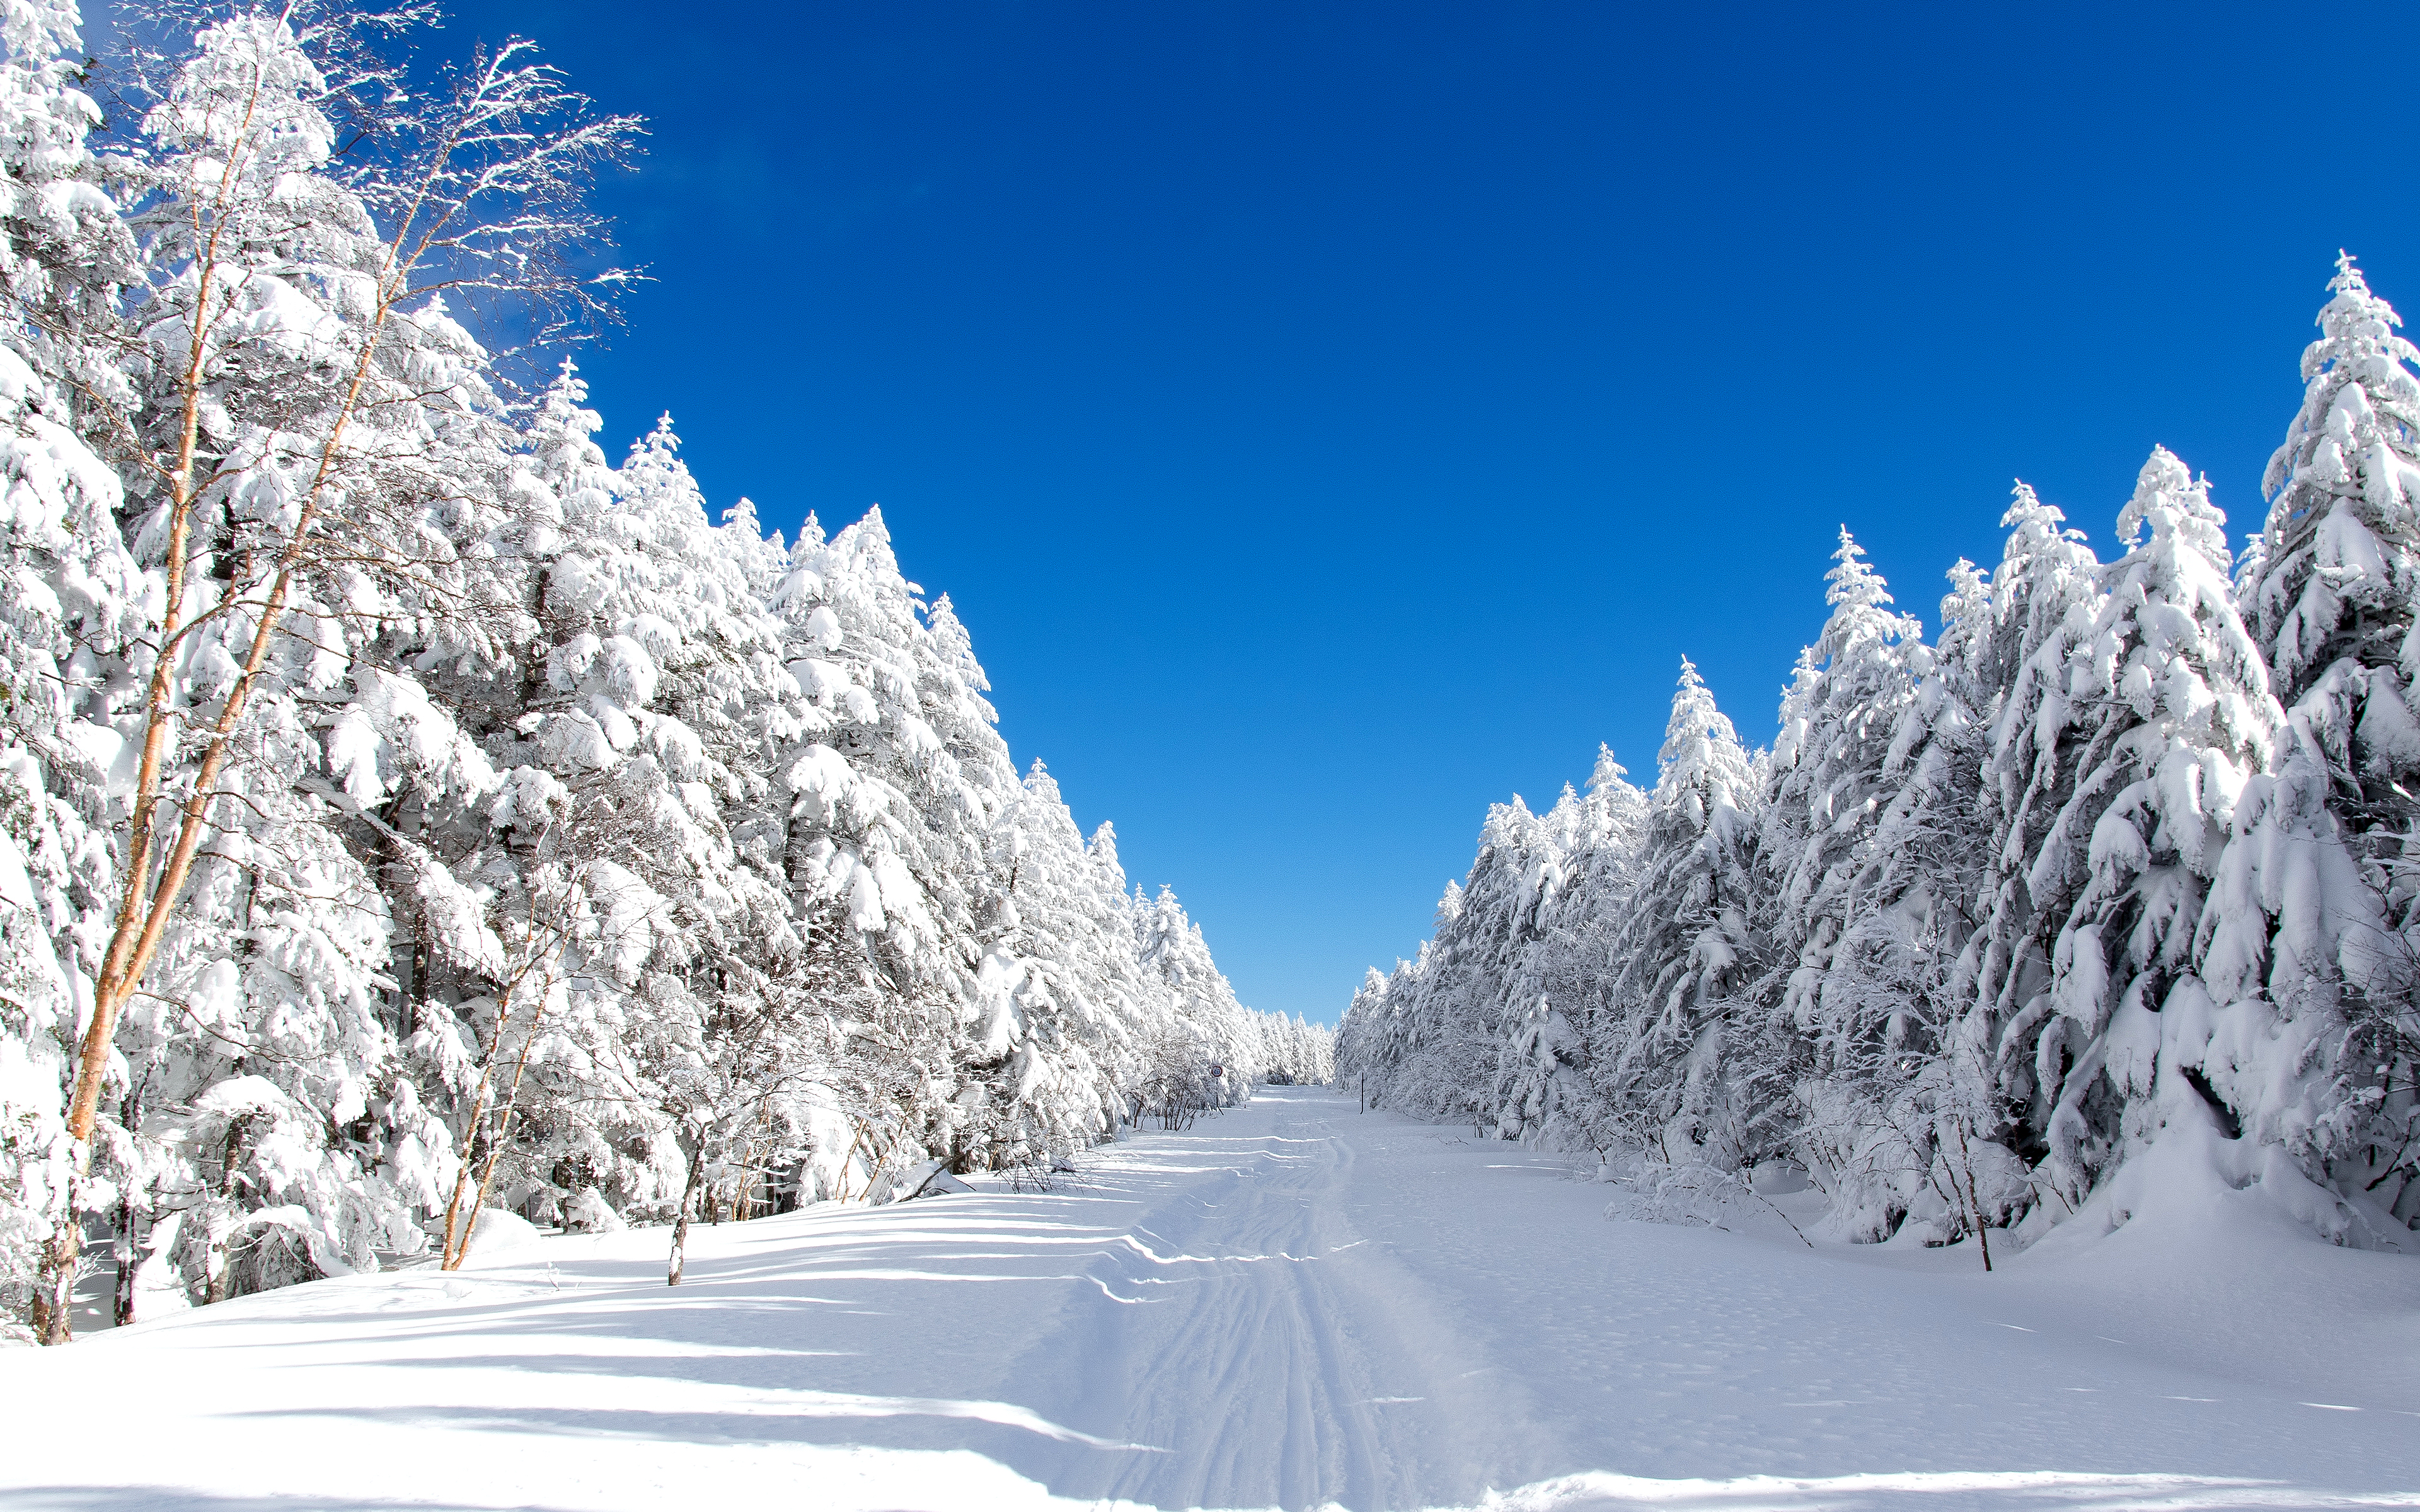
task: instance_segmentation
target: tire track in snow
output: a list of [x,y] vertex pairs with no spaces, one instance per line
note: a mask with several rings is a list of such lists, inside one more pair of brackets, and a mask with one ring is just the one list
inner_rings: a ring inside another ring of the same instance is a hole
[[1214,1141],[1184,1135],[1138,1137],[1121,1149],[1151,1182],[1125,1179],[1107,1162],[1101,1179],[1144,1199],[1125,1232],[1108,1242],[1094,1273],[1106,1290],[1164,1302],[1147,1317],[1097,1303],[1070,1308],[1048,1344],[1025,1364],[1032,1373],[1061,1378],[1039,1399],[1050,1416],[1115,1441],[1165,1448],[1152,1457],[1053,1453],[1042,1477],[1061,1495],[1125,1498],[1154,1506],[1418,1506],[1450,1487],[1472,1498],[1514,1477],[1496,1473],[1510,1443],[1516,1464],[1531,1457],[1525,1394],[1470,1349],[1410,1270],[1355,1228],[1345,1200],[1362,1180],[1352,1141],[1324,1115],[1326,1099],[1264,1092],[1254,1104],[1217,1119]]

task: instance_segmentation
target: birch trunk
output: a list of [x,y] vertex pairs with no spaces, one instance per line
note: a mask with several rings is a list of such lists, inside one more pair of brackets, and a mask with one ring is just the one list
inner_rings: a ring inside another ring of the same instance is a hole
[[680,1210],[676,1218],[668,1264],[667,1286],[675,1288],[681,1284],[685,1268],[686,1242],[690,1220],[690,1212],[701,1182],[706,1144],[701,1139],[691,1157]]

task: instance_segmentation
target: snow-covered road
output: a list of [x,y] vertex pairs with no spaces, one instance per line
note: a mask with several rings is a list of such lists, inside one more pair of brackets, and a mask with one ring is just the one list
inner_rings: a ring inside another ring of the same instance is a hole
[[2267,1229],[2218,1250],[2118,1234],[2064,1257],[2036,1252],[1987,1277],[1968,1252],[1808,1246],[1774,1214],[1747,1213],[1730,1229],[1607,1220],[1608,1188],[1572,1179],[1563,1162],[1377,1112],[1319,1089],[1274,1089],[1187,1133],[1129,1137],[1053,1193],[985,1192],[875,1210],[830,1209],[697,1231],[686,1286],[662,1287],[663,1231],[548,1240],[449,1276],[427,1270],[338,1280],[162,1319],[60,1350],[0,1353],[0,1506],[234,1512],[271,1508],[1003,1508],[1132,1504],[1156,1507],[1978,1507],[2420,1506],[2420,1261],[2340,1252]]

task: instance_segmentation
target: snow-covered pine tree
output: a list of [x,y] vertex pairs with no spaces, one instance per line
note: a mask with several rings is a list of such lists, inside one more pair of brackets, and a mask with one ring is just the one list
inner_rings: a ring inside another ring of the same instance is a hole
[[1778,1007],[1785,1018],[1820,1040],[1838,1027],[1825,1023],[1822,998],[1838,949],[1861,906],[1855,882],[1872,865],[1877,821],[1892,783],[1889,770],[1893,747],[1924,670],[1920,622],[1885,608],[1893,600],[1844,527],[1826,582],[1830,616],[1818,641],[1803,656],[1781,709],[1781,728],[1771,756],[1760,840],[1764,862],[1773,874],[1774,948],[1792,966]]
[[[2054,844],[2081,845],[2087,875],[2054,943],[2050,1016],[2027,1021],[2033,1042],[2004,1037],[2002,1054],[2029,1060],[2050,1107],[2043,1128],[2050,1149],[2043,1174],[2073,1204],[2133,1140],[2149,1136],[2154,1072],[2168,991],[2188,972],[2206,891],[2245,780],[2267,767],[2278,715],[2259,652],[2236,613],[2229,588],[2224,517],[2176,456],[2155,448],[2118,524],[2129,554],[2105,568],[2106,596],[2065,678],[2079,776],[2048,833]],[[2172,1062],[2172,1073],[2196,1070],[2186,1060]]]
[[2008,1121],[1986,1049],[1970,1035],[1975,942],[1989,893],[1990,828],[1980,801],[1987,750],[1980,711],[1989,707],[1986,680],[1978,672],[1993,650],[1992,592],[1982,574],[1963,560],[1952,566],[1936,647],[1911,646],[1908,663],[1920,679],[1903,705],[1883,767],[1884,786],[1866,855],[1845,890],[1853,901],[1823,986],[1823,1030],[1815,1049],[1822,1072],[1798,1087],[1799,1147],[1831,1193],[1833,1225],[1854,1237],[1879,1238],[1913,1217],[1933,1243],[1981,1233],[1985,1267],[1991,1266],[1987,1228],[2004,1225],[2024,1203],[2022,1167],[2004,1145]]
[[1544,938],[1549,916],[1567,878],[1568,857],[1557,841],[1558,830],[1569,830],[1572,810],[1563,809],[1564,822],[1549,824],[1516,795],[1509,804],[1491,805],[1468,874],[1441,903],[1436,935],[1409,975],[1390,990],[1390,999],[1406,1031],[1382,1085],[1388,1103],[1428,1117],[1469,1121],[1481,1130],[1495,1129],[1504,1105],[1499,1100],[1498,1076],[1507,1027],[1525,1018],[1534,1000],[1510,1010],[1506,1000],[1524,958]]
[[2016,1121],[2013,1149],[2030,1163],[2047,1154],[2046,1129],[2056,1089],[2042,1088],[2029,1053],[2031,1033],[2052,1009],[2048,994],[2055,939],[2085,880],[2081,841],[2055,831],[2080,774],[2081,757],[2068,677],[2072,659],[2092,637],[2103,594],[2100,563],[2062,514],[2021,482],[2001,524],[2010,532],[1991,585],[1988,631],[1959,637],[1959,651],[1989,728],[1978,812],[1989,832],[1981,921],[1961,973],[1972,980],[1972,1010],[1959,1041],[1989,1049],[1995,1092]]
[[[714,1123],[711,1068],[731,1072],[718,1032],[759,1033],[783,1000],[767,969],[796,955],[800,945],[775,856],[742,858],[725,817],[752,812],[751,785],[738,774],[762,764],[767,719],[778,718],[795,686],[779,662],[783,627],[758,600],[706,512],[668,421],[640,441],[603,494],[582,464],[567,475],[561,547],[544,575],[545,683],[495,756],[531,795],[559,795],[568,819],[535,830],[501,811],[484,865],[515,880],[509,935],[554,955],[533,964],[541,982],[560,982],[563,995],[489,994],[464,1042],[483,1046],[470,1124],[492,1159],[512,1152],[506,1175],[517,1199],[552,1209],[592,1180],[623,1213],[684,1211],[701,1177],[698,1151]],[[519,1133],[507,1126],[516,1093],[492,1096],[503,1058],[512,1061],[510,1080],[530,1102]],[[761,1005],[741,1022],[721,1011],[725,993]],[[482,1101],[498,1109],[495,1125],[483,1124]]]
[[1760,930],[1754,837],[1761,793],[1751,759],[1693,665],[1683,658],[1647,812],[1630,902],[1605,943],[1603,1009],[1590,1036],[1590,1072],[1600,1111],[1599,1146],[1650,1149],[1668,1163],[1702,1158],[1728,1165],[1755,1155],[1777,1132],[1758,1129],[1758,1103],[1772,1102],[1776,1089],[1756,1085],[1730,1052],[1764,1032],[1757,1002],[1745,994],[1761,978],[1765,949]]
[[2396,332],[2401,319],[2388,303],[2372,293],[2350,256],[2341,255],[2318,322],[2323,333],[2304,353],[2304,400],[2264,475],[2271,504],[2245,616],[2267,655],[2279,701],[2307,725],[2347,792],[2338,799],[2354,834],[2408,829],[2419,804],[2404,790],[2420,766],[2420,724],[2407,700],[2420,653],[2412,637],[2420,593],[2420,376],[2412,371],[2420,352]]
[[[1335,1038],[1335,1072],[1340,1086],[1351,1088],[1357,1097],[1366,1095],[1367,1081],[1373,1073],[1383,1079],[1392,1057],[1388,1052],[1389,976],[1371,966],[1338,1022]],[[1404,969],[1404,963],[1398,962],[1398,974]]]
[[1131,1052],[1134,1009],[1117,989],[1115,965],[1103,948],[1126,931],[1122,894],[1109,895],[1053,779],[1037,761],[994,832],[995,865],[1003,875],[993,936],[979,980],[988,1037],[981,1051],[994,1069],[985,1078],[986,1105],[983,1133],[990,1165],[1046,1165],[1109,1132],[1124,1110],[1113,1071]]
[[1146,1048],[1174,1011],[1172,994],[1164,978],[1144,964],[1140,952],[1140,939],[1134,929],[1129,882],[1119,856],[1114,825],[1104,820],[1085,843],[1091,897],[1106,902],[1102,917],[1105,933],[1091,945],[1106,1002],[1114,1006],[1120,1037],[1103,1067],[1119,1091],[1121,1106],[1112,1110],[1124,1118],[1132,1114],[1130,1092],[1146,1073]]
[[789,628],[791,670],[819,715],[788,757],[787,780],[793,798],[788,851],[793,885],[843,897],[877,965],[901,987],[923,981],[953,999],[966,998],[983,953],[975,891],[985,874],[982,845],[994,816],[962,785],[957,764],[925,714],[920,692],[920,591],[901,575],[878,509],[826,541],[811,525],[792,550],[789,574],[777,605]]
[[1495,1123],[1497,1134],[1557,1148],[1593,1148],[1594,1105],[1586,1082],[1590,1036],[1605,1011],[1606,951],[1629,914],[1648,805],[1608,748],[1601,748],[1585,797],[1567,795],[1543,821],[1554,847],[1563,856],[1563,879],[1554,894],[1541,902],[1536,938],[1511,961],[1502,1002],[1508,1017],[1497,1074]]
[[[1172,1012],[1145,1049],[1147,1067],[1141,1090],[1144,1110],[1218,1107],[1243,1101],[1261,1072],[1249,1040],[1245,1013],[1225,976],[1215,965],[1201,928],[1190,920],[1172,889],[1164,887],[1156,898],[1146,900],[1139,888],[1133,897],[1129,916],[1140,964],[1168,986]],[[1214,1064],[1221,1069],[1218,1078],[1207,1074]]]
[[975,1026],[969,991],[979,970],[980,940],[972,915],[948,916],[925,891],[925,880],[982,860],[962,829],[951,829],[958,848],[936,856],[923,814],[952,790],[940,739],[923,718],[916,695],[914,591],[896,571],[877,514],[829,540],[812,515],[792,548],[774,607],[784,624],[786,668],[803,695],[797,723],[775,747],[773,797],[781,804],[783,867],[799,906],[847,932],[870,981],[856,1010],[835,1019],[833,1040],[845,1048],[824,1144],[845,1136],[842,1149],[816,1149],[813,1163],[845,1189],[852,1165],[865,1167],[860,1196],[877,1186],[884,1172],[955,1149],[972,1110],[958,1099]]
[[2411,1090],[2420,1065],[2420,1016],[2411,1008],[2420,885],[2411,859],[2420,808],[2411,790],[2420,761],[2413,687],[2420,667],[2420,351],[2395,332],[2400,319],[2343,255],[2303,363],[2305,397],[2263,480],[2270,505],[2265,529],[2237,565],[2238,593],[2286,715],[2271,773],[2246,782],[2196,941],[2201,978],[2213,1000],[2207,1048],[2177,1058],[2198,1069],[2250,1148],[2283,1149],[2317,1185],[2302,1189],[2273,1166],[2259,1176],[2289,1208],[2342,1240],[2360,1241],[2420,1216],[2420,1109]]

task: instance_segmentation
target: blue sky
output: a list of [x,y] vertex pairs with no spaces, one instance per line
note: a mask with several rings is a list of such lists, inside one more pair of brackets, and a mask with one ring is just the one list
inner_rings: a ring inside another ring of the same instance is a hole
[[2417,23],[2397,8],[2070,7],[1136,4],[723,5],[684,15],[602,0],[498,0],[457,12],[454,39],[531,35],[607,108],[651,117],[650,156],[604,193],[629,258],[653,267],[612,345],[582,355],[615,452],[669,408],[717,507],[745,493],[784,529],[812,509],[834,526],[880,502],[912,577],[953,596],[974,634],[1018,760],[1046,759],[1085,825],[1113,818],[1134,879],[1176,885],[1247,1002],[1332,1021],[1366,966],[1414,949],[1444,882],[1466,869],[1486,803],[1584,779],[1601,739],[1649,782],[1679,656],[1690,655],[1749,739],[1767,739],[1781,682],[1823,618],[1820,579],[1842,521],[1929,624],[1953,558],[1996,562],[2009,481],[2022,474],[2104,548],[2137,467],[2156,441],[2209,472],[2238,535],[2259,523],[2258,474],[2298,402],[2297,361],[2339,245],[2360,254],[2377,289],[2420,312],[2420,212],[2400,157]]

